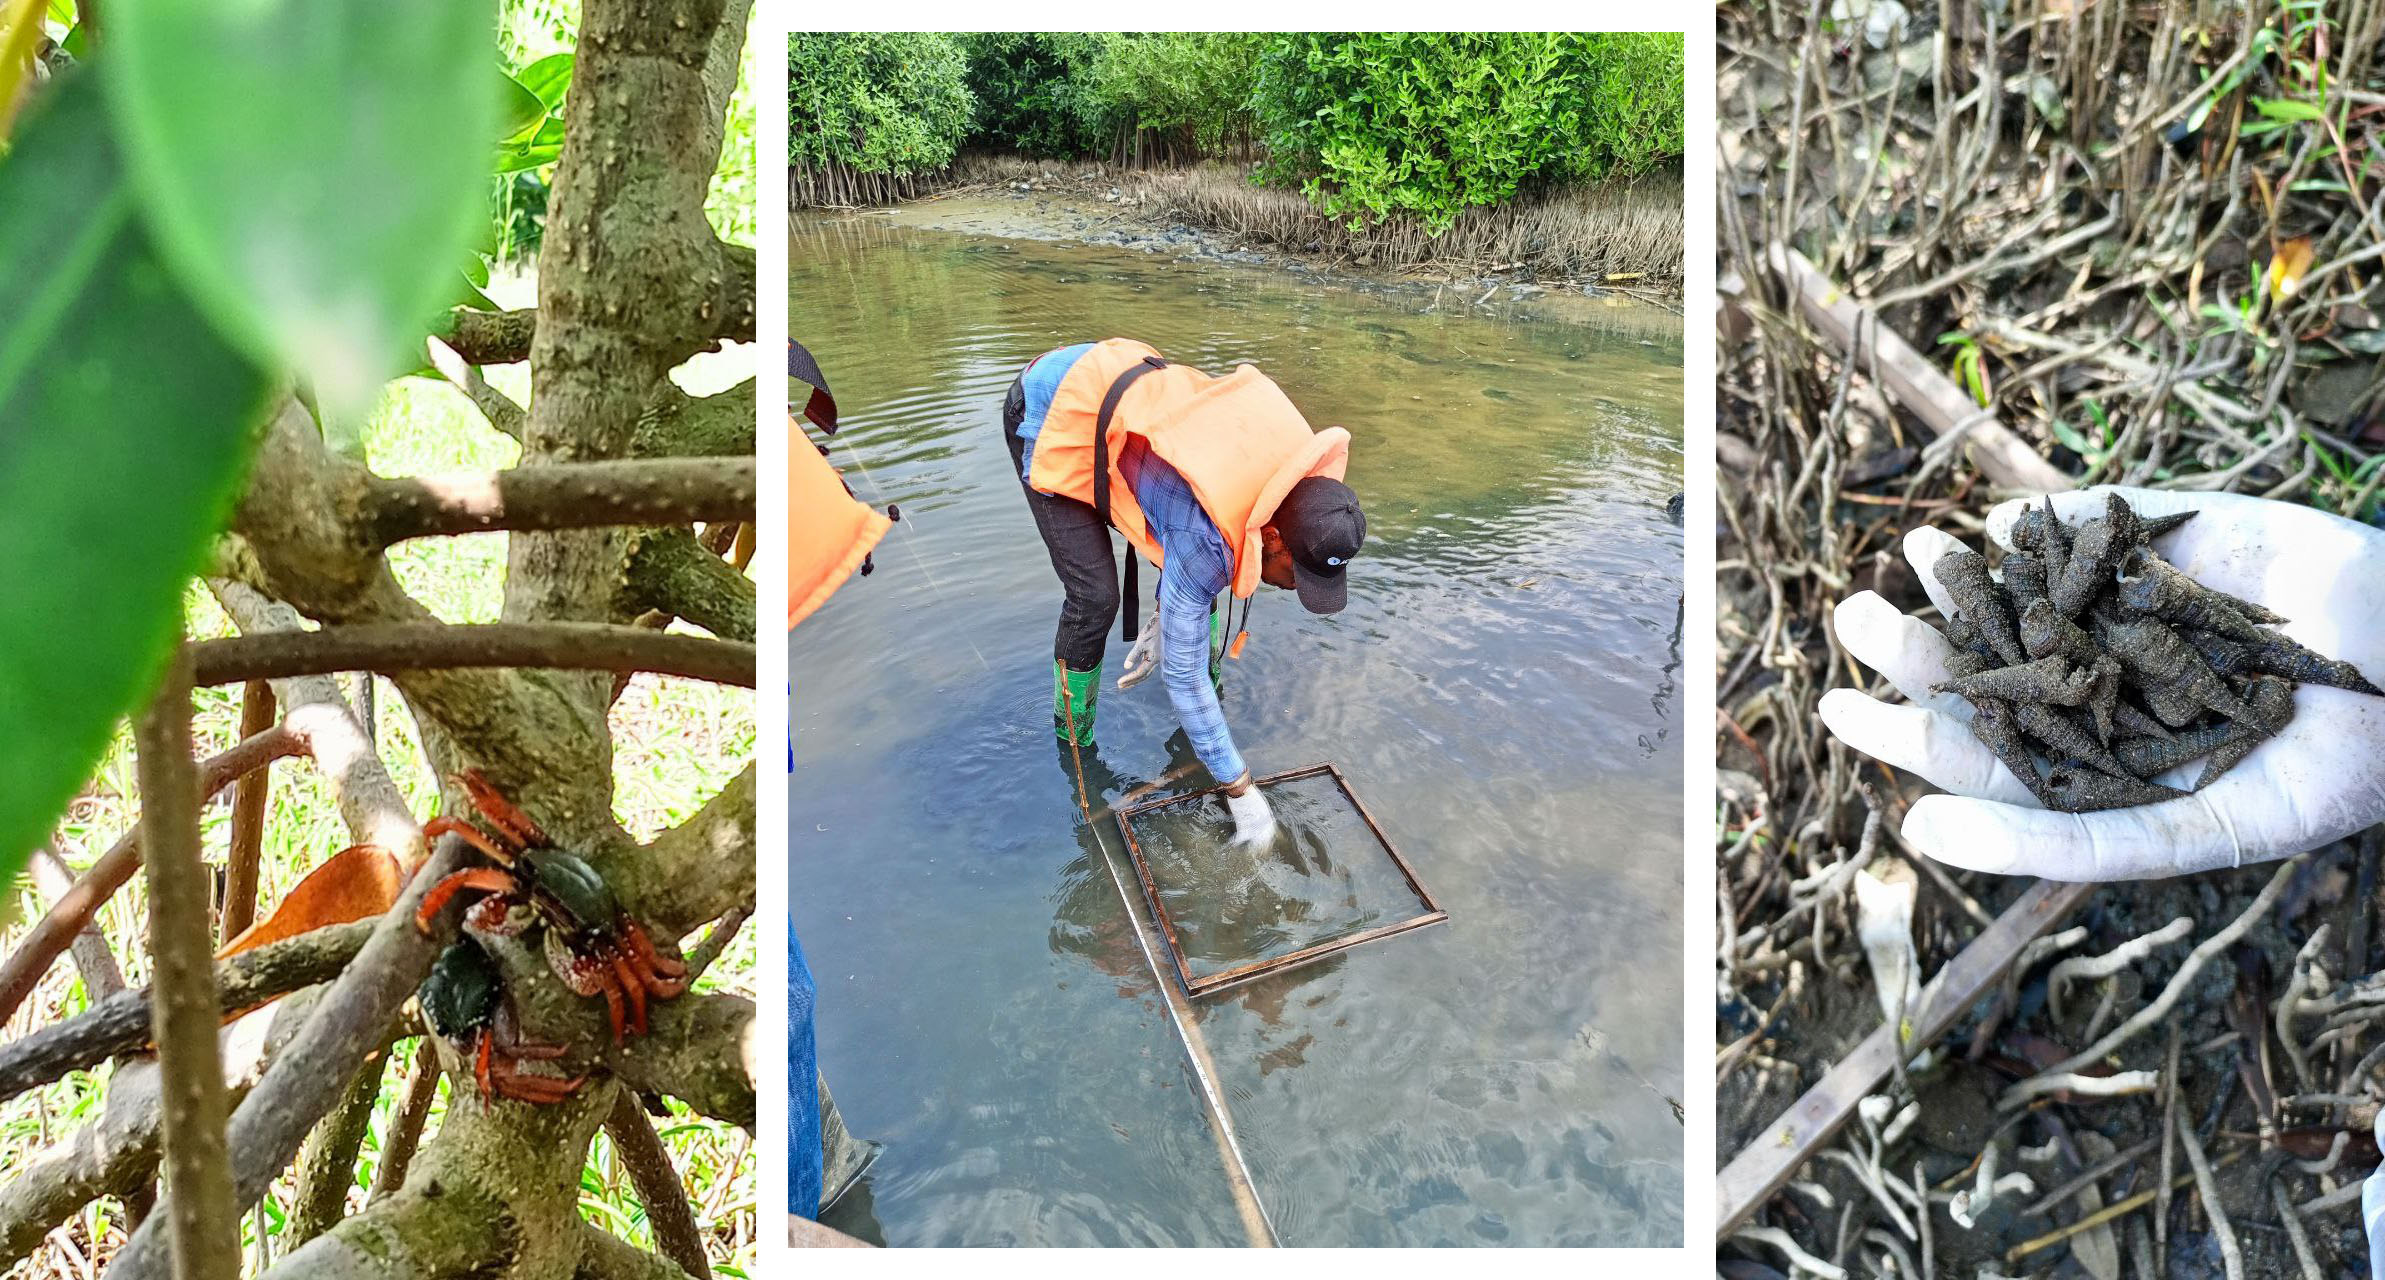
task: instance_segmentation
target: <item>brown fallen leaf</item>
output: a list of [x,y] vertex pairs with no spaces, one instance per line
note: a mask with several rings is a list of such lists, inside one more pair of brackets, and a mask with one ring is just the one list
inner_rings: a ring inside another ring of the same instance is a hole
[[397,859],[388,849],[366,843],[344,849],[313,869],[275,907],[271,914],[224,944],[215,957],[219,960],[331,925],[348,923],[381,915],[395,903],[405,881]]

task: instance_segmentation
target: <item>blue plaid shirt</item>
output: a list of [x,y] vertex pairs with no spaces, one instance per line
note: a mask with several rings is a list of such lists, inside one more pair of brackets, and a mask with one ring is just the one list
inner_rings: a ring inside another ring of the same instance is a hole
[[[1190,485],[1173,466],[1151,455],[1141,437],[1131,437],[1117,462],[1163,555],[1158,595],[1162,678],[1174,709],[1199,758],[1217,780],[1228,783],[1246,771],[1208,676],[1211,605],[1231,583],[1232,559],[1220,532],[1201,507]],[[1062,378],[1092,344],[1079,344],[1041,356],[1022,376],[1025,410],[1018,433],[1022,440],[1022,480],[1031,474],[1033,445]],[[1125,601],[1123,607],[1141,612],[1141,601]]]

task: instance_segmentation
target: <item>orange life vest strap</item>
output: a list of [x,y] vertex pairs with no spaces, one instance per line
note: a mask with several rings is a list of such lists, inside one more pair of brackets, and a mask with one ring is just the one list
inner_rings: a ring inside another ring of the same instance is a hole
[[[1110,468],[1108,429],[1114,413],[1128,388],[1142,375],[1166,366],[1163,358],[1154,355],[1146,357],[1122,371],[1110,384],[1100,405],[1094,432],[1094,506],[1105,524],[1111,523]],[[1131,644],[1136,638],[1139,609],[1139,556],[1131,541],[1124,552],[1122,579],[1121,639]]]

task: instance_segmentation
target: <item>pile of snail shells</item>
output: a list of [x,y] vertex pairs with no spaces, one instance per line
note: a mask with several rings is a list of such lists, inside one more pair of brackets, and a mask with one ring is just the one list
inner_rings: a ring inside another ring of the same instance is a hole
[[2323,656],[2270,629],[2287,620],[2265,608],[2201,585],[2156,552],[2152,541],[2185,523],[2193,512],[2146,519],[2113,493],[2103,515],[2073,526],[2058,519],[2049,501],[2026,510],[2013,529],[1999,582],[1982,554],[1965,550],[1942,557],[1932,571],[1956,609],[1943,631],[1952,647],[1947,680],[1934,688],[1963,696],[1976,708],[1970,729],[2049,810],[2084,812],[2156,803],[2189,794],[2151,779],[2196,760],[2205,762],[2193,789],[2207,787],[2291,721],[2297,685],[2312,682],[2385,697],[2351,665]]

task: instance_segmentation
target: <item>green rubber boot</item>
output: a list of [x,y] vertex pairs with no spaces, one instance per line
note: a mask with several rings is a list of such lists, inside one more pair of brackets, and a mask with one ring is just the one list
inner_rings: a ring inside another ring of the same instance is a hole
[[1063,741],[1072,741],[1080,747],[1094,744],[1094,725],[1096,705],[1101,682],[1101,664],[1082,672],[1068,669],[1062,661],[1056,659],[1054,719],[1056,735]]

